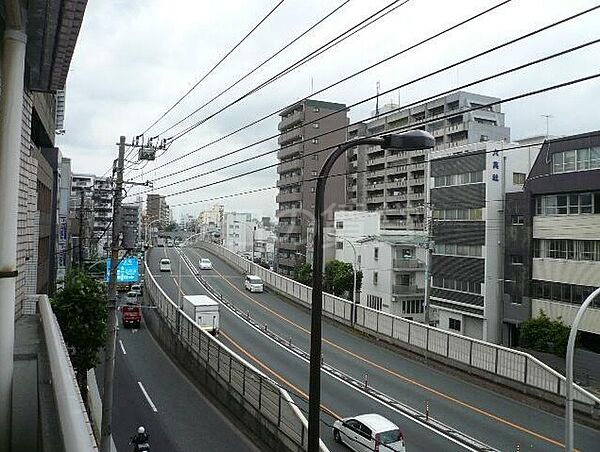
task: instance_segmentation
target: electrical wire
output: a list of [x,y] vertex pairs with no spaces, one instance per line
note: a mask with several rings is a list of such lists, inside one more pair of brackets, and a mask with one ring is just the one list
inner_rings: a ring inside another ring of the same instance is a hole
[[[395,109],[393,111],[403,110],[410,107],[427,101],[471,86],[486,81],[499,77],[548,60],[580,49],[600,42],[600,38],[571,48],[506,70],[463,85],[429,97]],[[157,190],[182,183],[238,165],[280,151],[282,148],[277,148],[258,155],[239,161],[184,179],[167,184],[156,188]],[[385,134],[395,130],[406,130],[453,117],[472,111],[480,110],[497,104],[499,102],[493,102],[487,104],[462,110],[457,113],[450,113],[438,116],[434,119],[429,119],[395,129],[385,131]],[[296,157],[289,160],[290,161],[302,159],[314,154],[318,154],[336,147],[341,143],[312,152],[306,153],[302,156]],[[329,134],[337,130],[345,129],[348,126],[346,126],[326,132],[318,136]],[[280,164],[279,162],[260,169],[260,170],[274,167]],[[304,139],[302,142],[309,141]],[[359,121],[353,124],[361,123]],[[379,136],[380,134],[372,136]]]
[[243,76],[223,90],[182,119],[158,134],[160,136],[171,130],[192,116],[197,113],[229,91],[266,64],[313,30],[350,2],[350,0],[346,0],[299,35],[297,36]]
[[[379,95],[384,95],[450,69],[510,45],[557,26],[600,8],[600,4],[591,8],[523,35],[499,45],[495,46],[454,63],[407,82],[403,83],[383,92]],[[154,179],[154,181],[164,179],[173,175],[182,173],[191,169],[219,160],[275,138],[280,134],[276,134],[230,152],[226,153],[204,162],[199,163]],[[344,108],[349,109],[366,102],[375,99],[377,96],[372,96]],[[186,156],[184,155],[157,167],[156,169],[163,167]],[[318,119],[321,120],[338,113],[344,110],[337,110]],[[289,129],[293,131],[308,125],[318,120],[314,120],[300,126]],[[191,152],[190,154],[207,147],[219,141],[219,139]],[[236,131],[223,137],[225,139],[238,131]],[[342,129],[340,128],[326,132],[328,133]],[[316,138],[327,134],[323,133],[316,136]],[[400,107],[389,112],[399,111]],[[355,125],[361,122],[359,121],[349,125]],[[299,143],[304,143],[309,140],[303,140]],[[289,145],[278,149],[286,149]],[[261,118],[260,121],[265,118]]]
[[141,135],[145,134],[168,114],[210,75],[220,65],[255,31],[274,13],[285,0],[281,0],[233,47],[198,81],[182,96],[157,119],[148,127],[144,131]]
[[[401,0],[395,0],[390,3],[376,12],[334,38],[293,63],[289,66],[236,99],[210,115],[198,121],[182,131],[168,138],[171,141],[175,141],[204,123],[248,97],[255,93],[306,63],[341,43],[358,32],[378,21],[410,1],[406,0],[393,8],[392,7]],[[187,116],[194,115],[196,111]],[[390,7],[389,11],[384,11]]]

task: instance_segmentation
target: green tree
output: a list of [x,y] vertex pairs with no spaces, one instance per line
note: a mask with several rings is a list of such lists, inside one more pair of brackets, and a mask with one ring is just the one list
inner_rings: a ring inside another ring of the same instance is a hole
[[294,279],[300,283],[308,286],[312,286],[312,268],[310,264],[303,264],[296,267],[294,274]]
[[87,399],[86,375],[88,370],[92,368],[97,364],[99,351],[104,345],[106,337],[107,303],[107,296],[105,285],[100,281],[78,270],[74,270],[66,276],[64,288],[58,291],[52,302],[52,308],[59,324],[75,370],[83,399]]
[[528,320],[522,323],[519,328],[519,346],[542,352],[548,352],[554,354],[565,357],[570,328],[563,323],[561,319],[555,320],[550,319],[542,310],[539,316]]
[[[325,269],[323,277],[323,287],[326,292],[349,299],[352,299],[353,281],[354,273],[352,264],[343,262],[338,260],[332,260],[325,265]],[[362,280],[362,271],[357,271],[357,290],[360,291]]]

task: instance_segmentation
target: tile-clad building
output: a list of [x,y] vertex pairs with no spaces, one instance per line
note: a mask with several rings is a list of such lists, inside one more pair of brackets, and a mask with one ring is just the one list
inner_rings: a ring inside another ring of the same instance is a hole
[[[348,203],[351,209],[382,212],[382,229],[422,229],[424,225],[424,209],[427,187],[426,164],[428,150],[400,151],[392,149],[384,150],[377,146],[361,146],[348,153],[348,165],[352,173],[348,178]],[[349,126],[348,138],[375,135],[401,127],[422,129],[431,133],[436,139],[434,150],[441,150],[484,141],[510,140],[510,129],[504,124],[504,116],[499,105],[484,107],[484,105],[497,101],[497,98],[461,91],[397,111],[398,105],[390,104],[375,112],[370,120]],[[481,110],[465,111],[479,106]]]
[[[600,286],[600,131],[547,140],[544,144],[526,182],[524,192],[520,197],[511,197],[507,204],[505,223],[507,232],[505,274],[507,281],[504,293],[505,314],[504,318],[507,340],[513,339],[517,324],[531,316],[536,317],[542,310],[553,319],[561,318],[567,325],[571,324],[581,303],[594,289]],[[586,313],[580,326],[585,341],[592,342],[597,341],[600,334],[600,300],[596,300]]]
[[[332,150],[322,150],[345,141],[348,122],[346,106],[342,104],[308,99],[291,106],[280,113],[281,119],[277,127],[281,132],[278,142],[281,147],[277,155],[280,163],[277,167],[279,192],[276,198],[278,224],[276,248],[276,270],[282,274],[293,275],[295,268],[305,262],[306,254],[307,230],[312,220],[314,205],[316,182],[316,177],[324,161]],[[345,177],[330,177],[327,181],[327,189],[325,195],[325,207],[327,215],[324,227],[333,227],[333,213],[346,204]],[[347,160],[341,156],[334,165],[330,174],[342,174],[346,172]]]
[[503,246],[504,201],[505,193],[521,191],[530,166],[540,148],[533,146],[521,147],[517,144],[499,141],[474,144],[433,153],[431,157],[431,173],[429,202],[433,212],[433,239],[435,244],[432,260],[432,271],[430,305],[437,315],[440,328],[496,343],[500,342],[501,336],[503,269]]

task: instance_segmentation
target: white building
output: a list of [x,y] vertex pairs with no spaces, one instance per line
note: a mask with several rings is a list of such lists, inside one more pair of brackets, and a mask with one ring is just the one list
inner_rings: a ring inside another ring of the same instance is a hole
[[208,230],[212,231],[216,230],[220,228],[223,222],[224,212],[224,206],[220,204],[214,204],[210,209],[205,211],[201,212],[198,218],[200,225],[208,226]]
[[236,253],[251,252],[252,248],[252,237],[256,224],[252,223],[252,218],[250,213],[231,212],[224,212],[221,228],[221,233],[222,243],[224,247]]
[[359,240],[359,267],[363,275],[360,299],[362,304],[368,307],[416,321],[424,321],[423,305],[425,280],[424,274],[425,264],[425,250],[423,246],[425,238],[422,233],[411,234],[407,231],[401,235],[388,235],[372,236]]

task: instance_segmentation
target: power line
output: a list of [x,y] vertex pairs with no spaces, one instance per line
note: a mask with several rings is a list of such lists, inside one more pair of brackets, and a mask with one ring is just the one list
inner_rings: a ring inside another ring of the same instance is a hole
[[340,10],[351,1],[350,0],[346,0],[338,6],[299,35],[293,39],[250,71],[199,107],[179,121],[158,134],[159,136],[171,130],[219,98],[266,64],[284,51],[321,24],[334,14]]
[[411,0],[405,0],[401,3],[393,8],[386,11],[385,10],[393,6],[401,0],[395,0],[390,3],[373,14],[311,52],[270,78],[210,115],[198,121],[182,131],[168,138],[168,140],[175,141],[207,121],[213,118],[234,105],[265,87],[321,54],[339,44],[359,31],[371,25],[410,1]]
[[[199,151],[207,148],[248,128],[260,123],[269,118],[291,107],[290,106],[306,100],[313,96],[320,94],[373,68],[381,64],[399,56],[411,50],[482,16],[507,3],[507,1],[505,1],[470,17],[396,53],[358,71],[317,91],[312,93],[300,100],[285,107],[272,112],[233,131],[219,138],[197,148],[183,155],[173,159],[155,168],[159,169],[171,164]],[[530,36],[591,11],[600,7],[600,5],[596,7],[537,30],[498,47],[499,48]],[[243,150],[277,137],[279,135],[275,135],[256,142],[238,150]],[[409,82],[379,94],[383,95],[404,86],[427,77],[427,76]],[[439,70],[440,72],[469,60],[467,59],[463,61]],[[359,102],[331,114],[334,114],[356,105],[358,105],[363,102]],[[374,99],[376,95],[362,101],[364,102]],[[219,159],[236,152],[235,151],[219,157]],[[495,48],[489,50],[492,51],[497,49]],[[296,127],[289,130],[296,130]],[[430,75],[436,74],[436,71]]]
[[141,135],[145,134],[169,113],[186,97],[198,86],[222,63],[255,31],[265,22],[285,0],[281,0],[245,35],[233,48],[232,48],[198,81],[165,112],[147,128],[144,131]]
[[[403,110],[410,107],[450,93],[459,90],[467,88],[473,85],[499,77],[548,60],[580,49],[600,42],[600,38],[556,53],[500,72],[463,85],[457,88],[445,91],[397,108],[389,112]],[[242,164],[273,153],[286,148],[277,148],[258,155],[254,156],[193,176],[155,188],[157,190],[189,181],[225,169]],[[431,119],[412,124],[408,126],[403,126],[402,130],[407,130],[416,127],[446,119],[472,111],[480,110],[482,107],[477,106],[462,110],[460,113],[450,113]],[[290,159],[289,161],[301,159],[336,147],[336,145],[321,149]],[[345,129],[348,126],[346,126],[320,134],[316,136],[326,135],[339,130]],[[486,107],[495,105],[494,101],[493,103],[484,105]],[[279,162],[268,167],[278,166]],[[352,124],[358,124],[362,121],[358,121]],[[213,161],[223,156],[221,156],[211,160]],[[305,142],[308,140],[303,140],[300,142]]]
[[[461,114],[467,112],[478,110],[492,106],[510,102],[532,96],[591,80],[600,77],[600,72],[587,76],[561,83],[509,97],[505,99],[492,102],[482,106],[463,110]],[[196,187],[186,189],[173,193],[164,195],[166,197],[176,196],[187,193],[233,180],[271,168],[278,166],[278,163],[252,170],[214,182]],[[414,124],[410,126],[405,126],[389,129],[384,132],[371,135],[374,137],[407,130],[411,128],[439,120],[439,117],[433,120],[429,120]],[[320,150],[334,149],[337,145]],[[456,116],[455,113],[450,116]]]

